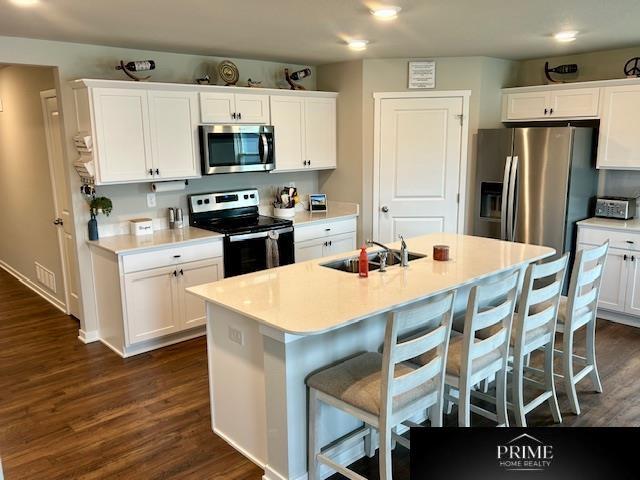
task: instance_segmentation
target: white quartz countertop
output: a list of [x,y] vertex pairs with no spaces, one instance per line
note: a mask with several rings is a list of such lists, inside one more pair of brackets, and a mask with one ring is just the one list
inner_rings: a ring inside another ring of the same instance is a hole
[[202,241],[208,239],[221,238],[224,236],[218,233],[193,227],[185,227],[181,229],[174,229],[156,230],[153,234],[136,236],[128,234],[105,237],[95,241],[88,242],[91,246],[103,249],[111,252],[115,254],[122,254],[140,250],[156,248],[172,244],[184,244]]
[[337,220],[345,218],[356,218],[359,214],[359,205],[354,203],[338,202],[329,201],[328,203],[326,212],[311,212],[307,210],[297,212],[293,220],[294,225],[302,226],[306,224],[316,223],[320,223],[333,220]]
[[608,229],[626,231],[636,231],[640,232],[640,219],[636,219],[626,220],[594,217],[578,222],[578,225],[588,227],[604,228]]
[[[508,270],[552,255],[556,252],[551,248],[514,243],[485,238],[452,234],[432,234],[406,240],[410,252],[427,253],[428,257],[412,261],[407,269],[393,265],[383,273],[372,270],[367,278],[321,266],[333,259],[348,257],[359,253],[337,255],[225,279],[217,282],[189,288],[186,290],[214,304],[220,305],[282,332],[300,335],[318,334],[333,330],[365,318],[394,309],[418,300],[472,283],[498,272]],[[446,244],[450,246],[450,262],[437,262],[432,259],[433,245]],[[398,248],[399,243],[389,245]]]

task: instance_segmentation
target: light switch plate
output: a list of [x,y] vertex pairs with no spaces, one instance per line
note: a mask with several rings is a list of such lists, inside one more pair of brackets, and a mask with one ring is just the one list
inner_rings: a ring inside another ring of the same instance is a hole
[[156,207],[156,194],[154,193],[147,193],[147,207],[152,208],[152,207]]

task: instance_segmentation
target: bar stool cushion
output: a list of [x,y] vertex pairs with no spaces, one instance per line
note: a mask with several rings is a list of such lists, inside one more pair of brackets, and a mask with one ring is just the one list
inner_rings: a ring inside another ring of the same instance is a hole
[[[382,372],[383,355],[376,352],[367,352],[352,358],[314,374],[307,379],[308,386],[360,409],[375,415],[380,415]],[[394,411],[402,408],[416,400],[429,394],[436,390],[436,385],[432,380],[424,384],[394,397],[393,404]],[[396,366],[395,374],[396,378],[418,368],[419,364],[401,363]]]

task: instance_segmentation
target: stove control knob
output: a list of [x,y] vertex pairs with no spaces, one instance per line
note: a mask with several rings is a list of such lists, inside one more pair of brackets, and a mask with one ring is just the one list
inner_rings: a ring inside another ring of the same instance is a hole
[[200,205],[204,204],[203,203],[203,201],[201,200],[197,200],[197,204]]
[[255,194],[251,194],[250,196],[252,199],[255,198]]
[[244,197],[244,199],[248,199],[249,197],[249,195],[245,194]]
[[205,205],[206,204],[209,204],[210,202],[210,201],[208,198],[204,200]]

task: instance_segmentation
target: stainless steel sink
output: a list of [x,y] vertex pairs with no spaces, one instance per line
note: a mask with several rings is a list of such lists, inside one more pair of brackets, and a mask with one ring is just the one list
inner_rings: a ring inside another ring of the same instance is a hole
[[[320,265],[325,267],[350,273],[359,273],[359,257],[355,256],[326,263]],[[374,271],[379,269],[379,251],[368,253],[368,271]],[[392,266],[400,263],[397,256],[400,254],[400,251],[395,249],[391,249],[387,258],[387,266]],[[420,258],[424,258],[426,255],[413,252],[408,252],[408,260],[412,261]]]

